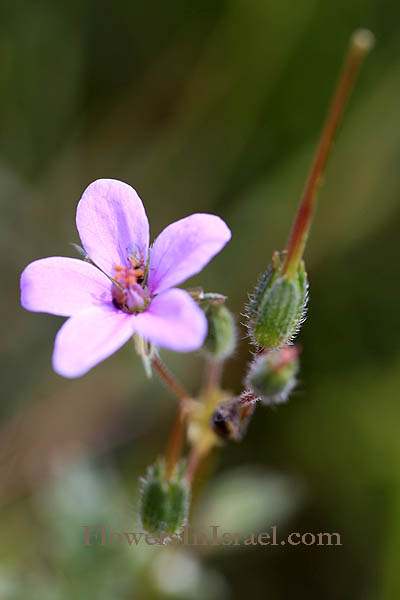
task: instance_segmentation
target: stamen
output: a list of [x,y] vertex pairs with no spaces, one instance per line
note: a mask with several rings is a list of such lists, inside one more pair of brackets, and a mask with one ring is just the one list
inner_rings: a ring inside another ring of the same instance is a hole
[[137,313],[143,311],[147,306],[149,301],[147,292],[142,285],[144,281],[144,269],[143,262],[134,256],[128,258],[130,266],[115,265],[114,269],[115,271],[114,281],[115,283],[112,287],[113,305],[118,309],[130,313]]

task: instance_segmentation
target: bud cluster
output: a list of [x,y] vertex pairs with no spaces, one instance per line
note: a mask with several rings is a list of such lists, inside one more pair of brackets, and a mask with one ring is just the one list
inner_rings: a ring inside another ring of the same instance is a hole
[[308,295],[308,283],[303,260],[300,261],[296,270],[292,276],[283,271],[284,263],[279,253],[275,252],[272,260],[272,264],[259,281],[247,307],[247,326],[251,339],[258,349],[256,356],[250,365],[245,380],[246,387],[259,396],[265,404],[276,404],[286,401],[290,393],[296,385],[296,376],[299,369],[298,350],[290,344],[304,320]]

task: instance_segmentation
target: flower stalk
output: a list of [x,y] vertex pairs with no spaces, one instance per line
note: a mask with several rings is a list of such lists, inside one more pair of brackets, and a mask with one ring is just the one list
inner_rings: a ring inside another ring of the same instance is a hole
[[223,361],[218,359],[214,359],[207,362],[205,372],[205,383],[204,387],[206,392],[211,392],[216,389],[220,387],[222,375],[223,365]]
[[167,479],[170,479],[173,473],[175,465],[181,457],[185,439],[186,428],[185,419],[184,403],[181,401],[171,432],[167,446],[166,455],[166,475]]
[[186,426],[186,411],[187,401],[190,400],[190,395],[184,387],[162,362],[159,356],[155,354],[152,359],[152,365],[162,380],[180,401],[177,415],[172,428],[167,446],[166,457],[166,478],[170,479],[174,471],[175,466],[181,456],[185,440]]
[[179,400],[184,401],[190,398],[190,394],[186,390],[184,387],[162,362],[158,354],[154,354],[152,361],[152,365],[162,380],[166,385],[174,394]]
[[189,455],[187,463],[186,477],[186,481],[188,485],[193,485],[193,481],[196,474],[201,463],[208,455],[216,444],[216,440],[214,435],[210,431],[206,431],[203,436],[193,447]]
[[349,48],[344,63],[324,125],[301,200],[296,219],[291,234],[288,245],[287,253],[282,271],[282,275],[286,274],[289,278],[294,277],[303,254],[311,224],[317,196],[333,141],[352,90],[357,76],[364,59],[372,48],[374,43],[374,36],[369,30],[359,29],[354,32],[350,40]]

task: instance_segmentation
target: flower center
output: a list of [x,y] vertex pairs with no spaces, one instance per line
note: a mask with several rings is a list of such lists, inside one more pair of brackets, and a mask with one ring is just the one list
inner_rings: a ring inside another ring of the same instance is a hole
[[149,299],[147,291],[143,286],[145,278],[145,270],[143,262],[134,257],[129,258],[130,265],[126,267],[119,265],[114,266],[115,273],[113,278],[115,282],[112,286],[112,291],[113,303],[116,308],[128,313],[139,313],[146,309],[149,303]]

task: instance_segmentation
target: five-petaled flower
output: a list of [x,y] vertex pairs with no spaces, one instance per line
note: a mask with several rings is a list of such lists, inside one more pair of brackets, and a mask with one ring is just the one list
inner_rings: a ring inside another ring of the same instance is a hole
[[120,348],[135,333],[157,345],[181,352],[196,350],[203,344],[207,331],[206,317],[187,291],[173,287],[199,272],[224,246],[232,236],[224,221],[217,216],[199,213],[191,215],[167,226],[149,248],[149,225],[142,202],[133,188],[122,182],[110,179],[102,179],[94,182],[86,189],[77,207],[76,223],[82,244],[91,262],[65,257],[51,257],[34,261],[26,267],[21,276],[21,304],[28,310],[69,317],[56,336],[53,358],[53,368],[64,377],[76,377],[82,375]]

